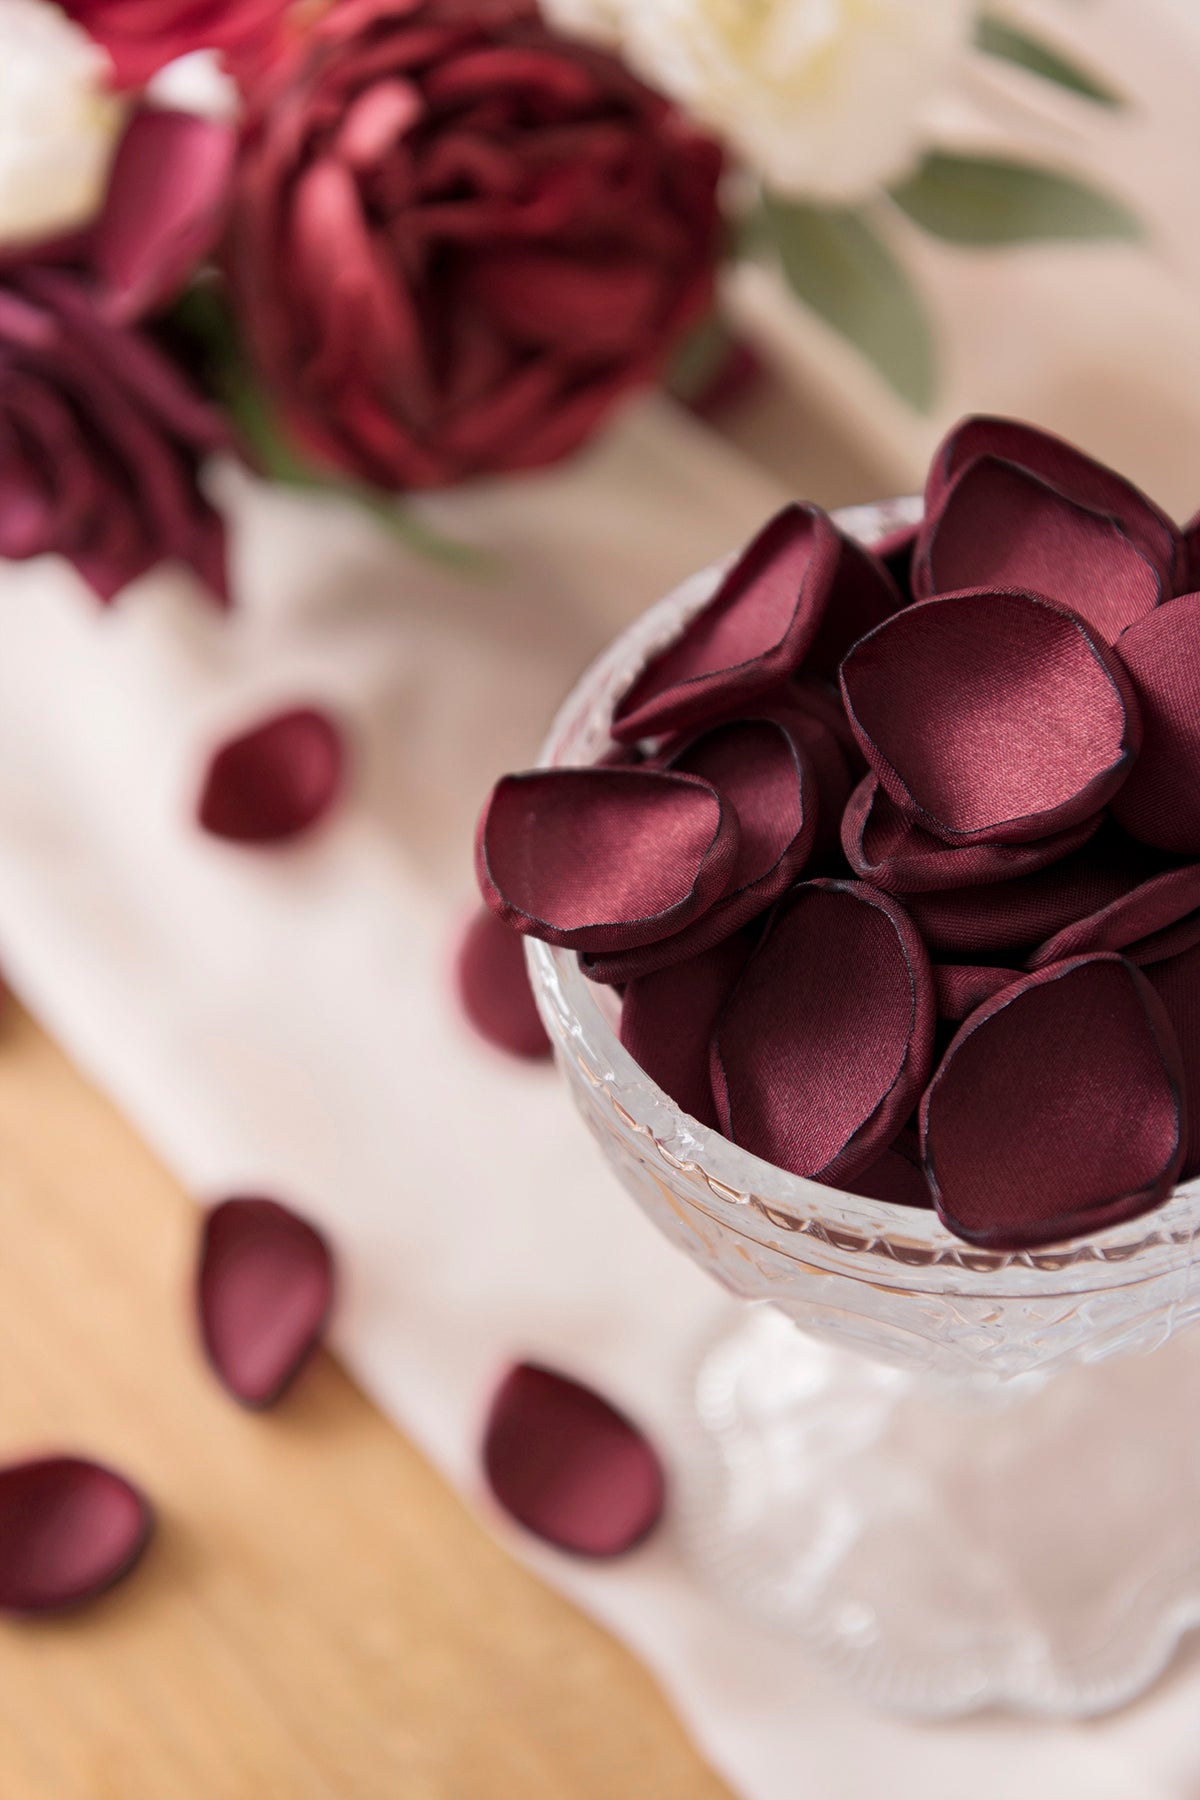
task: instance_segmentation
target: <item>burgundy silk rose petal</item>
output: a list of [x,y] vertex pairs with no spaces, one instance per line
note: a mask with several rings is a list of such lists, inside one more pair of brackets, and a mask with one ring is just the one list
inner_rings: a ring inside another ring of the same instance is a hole
[[872,546],[873,554],[885,567],[895,584],[902,603],[907,605],[913,597],[912,586],[913,560],[921,527],[920,521],[895,528]]
[[740,835],[736,811],[699,777],[650,768],[550,768],[502,778],[484,808],[477,837],[476,872],[487,906],[515,930],[562,946],[596,952],[630,949],[671,936],[707,910],[725,892],[736,863]]
[[111,1469],[73,1456],[53,1456],[0,1467],[0,1612],[38,1614],[72,1608],[104,1592],[130,1572],[142,1554],[152,1531],[153,1517],[147,1501],[128,1481]]
[[1140,744],[1140,717],[1129,680],[1115,656],[1067,609],[1031,593],[979,590],[924,600],[887,621],[855,646],[841,667],[842,690],[857,739],[887,794],[928,832],[949,842],[1020,843],[1074,827],[1102,807],[1127,775]]
[[1180,1050],[1188,1109],[1188,1129],[1187,1148],[1179,1176],[1180,1180],[1189,1180],[1200,1173],[1200,943],[1194,943],[1183,952],[1147,965],[1143,972],[1160,999],[1171,1022]]
[[1200,592],[1174,599],[1125,631],[1116,648],[1136,690],[1143,723],[1143,746],[1137,762],[1112,805],[1113,814],[1130,834],[1149,844],[1188,855],[1200,853]]
[[907,894],[904,902],[934,956],[945,961],[1020,960],[1057,932],[1100,911],[1141,883],[1162,873],[1163,857],[1140,847],[1107,823],[1079,850],[1044,869],[1011,880],[964,889]]
[[921,1126],[926,1168],[939,1214],[951,1230],[975,1244],[1002,1251],[1057,1242],[1137,1216],[1169,1195],[1182,1160],[1187,1125],[1180,1051],[1165,1009],[1146,978],[1118,955],[1104,954],[1059,963],[1020,980],[970,1015],[952,1041],[922,1102]]
[[970,887],[1002,881],[1043,868],[1064,858],[1087,842],[1099,828],[1101,815],[1097,814],[1064,831],[1022,844],[975,844],[951,845],[927,832],[889,798],[873,774],[867,774],[853,792],[842,814],[842,847],[852,869],[859,877],[895,894]]
[[1156,607],[1165,594],[1162,577],[1112,517],[1073,502],[1035,475],[994,457],[981,457],[960,470],[922,534],[914,562],[914,587],[918,597],[982,587],[1032,591],[1070,606],[1106,643],[1113,644],[1124,629]]
[[327,1241],[311,1224],[274,1200],[254,1197],[225,1200],[208,1213],[203,1228],[197,1280],[198,1311],[205,1350],[215,1372],[234,1397],[250,1408],[271,1406],[295,1379],[321,1338],[334,1298],[334,1263]]
[[327,713],[306,706],[282,712],[223,745],[212,758],[203,783],[197,811],[199,825],[212,835],[241,843],[269,843],[290,840],[312,829],[330,810],[343,788],[346,754],[341,729]]
[[1176,591],[1180,594],[1190,593],[1200,589],[1200,511],[1184,527],[1184,570],[1182,576],[1177,582]]
[[506,1512],[527,1530],[560,1549],[590,1558],[612,1558],[631,1550],[651,1532],[661,1517],[666,1494],[662,1465],[649,1442],[631,1421],[591,1388],[543,1366],[524,1362],[510,1371],[494,1394],[485,1426],[482,1449],[484,1469],[492,1493]]
[[821,510],[791,505],[765,525],[724,578],[716,594],[663,650],[652,657],[614,709],[613,736],[625,742],[708,722],[776,690],[798,668],[814,638],[829,598],[841,556],[841,536]]
[[875,1163],[912,1111],[930,1069],[935,1011],[932,976],[923,944],[905,913],[894,900],[863,884],[822,880],[800,886],[778,906],[760,945],[721,1011],[713,1041],[712,1077],[722,1131],[736,1143],[783,1168],[836,1185]]
[[1010,968],[976,964],[956,964],[934,963],[933,973],[939,1018],[960,1022],[978,1007],[1021,979],[1020,972]]
[[753,934],[738,933],[688,959],[630,981],[623,997],[620,1027],[621,1042],[646,1073],[684,1111],[711,1129],[719,1126],[712,1090],[709,1047],[717,1016],[734,983],[743,970],[754,946]]
[[1180,955],[1200,942],[1200,909],[1175,923],[1123,947],[1122,953],[1137,966],[1142,967]]
[[1179,530],[1158,507],[1125,478],[1053,434],[1014,419],[978,416],[966,418],[947,435],[933,458],[926,487],[926,518],[936,516],[955,477],[970,463],[981,457],[999,458],[1031,472],[1069,498],[1100,513],[1111,515],[1161,575],[1165,592],[1178,591],[1177,584],[1184,565],[1183,546]]
[[921,1161],[919,1143],[915,1133],[906,1129],[875,1163],[854,1177],[849,1184],[849,1191],[866,1198],[923,1209],[932,1209],[933,1200]]
[[1200,864],[1193,864],[1163,872],[1133,886],[1093,912],[1061,928],[1029,957],[1027,967],[1035,969],[1079,955],[1100,950],[1119,950],[1179,923],[1200,906]]
[[189,113],[145,108],[137,113],[126,130],[113,165],[105,206],[94,233],[92,255],[96,270],[110,292],[113,315],[127,321],[172,298],[213,246],[220,231],[234,160],[237,136],[231,127]]
[[739,822],[739,849],[723,895],[699,917],[674,935],[639,948],[583,958],[583,968],[591,979],[619,984],[694,955],[725,938],[770,907],[806,866],[812,852],[820,804],[813,767],[791,730],[778,721],[749,719],[715,728],[673,750],[665,767],[709,781],[724,802],[732,805]]
[[551,1055],[552,1046],[540,1018],[528,978],[523,939],[485,907],[480,907],[467,925],[460,942],[455,963],[456,986],[463,1012],[480,1036],[490,1044],[514,1056],[531,1060],[543,1060]]

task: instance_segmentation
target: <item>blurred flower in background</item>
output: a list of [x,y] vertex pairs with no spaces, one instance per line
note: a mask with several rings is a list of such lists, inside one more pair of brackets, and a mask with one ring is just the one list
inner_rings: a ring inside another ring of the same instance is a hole
[[619,46],[639,73],[725,138],[776,189],[828,200],[855,200],[912,170],[928,137],[928,104],[947,86],[970,39],[976,0],[742,0],[546,0],[546,11],[567,30],[582,31]]
[[977,0],[543,0],[363,0],[0,0],[0,550],[11,558],[60,551],[105,599],[164,556],[181,558],[223,596],[224,534],[200,484],[206,454],[224,444],[271,480],[334,489],[369,506],[421,551],[464,560],[395,495],[548,465],[584,444],[628,393],[664,380],[691,401],[725,391],[730,373],[762,367],[720,320],[716,278],[722,259],[761,265],[800,322],[815,314],[850,342],[915,410],[931,408],[939,360],[927,302],[906,268],[903,233],[911,227],[966,247],[1137,235],[1130,212],[1074,174],[933,139],[932,101],[990,67],[1098,106],[1118,103],[1089,73]]
[[220,50],[234,60],[265,54],[280,34],[285,16],[296,4],[296,0],[64,0],[65,8],[109,53],[117,82],[124,87],[142,87],[160,68],[195,50]]
[[227,262],[255,361],[291,429],[314,454],[383,489],[444,485],[472,474],[534,468],[578,446],[624,392],[656,379],[675,344],[709,307],[720,232],[717,196],[721,151],[608,55],[552,35],[526,0],[344,0],[321,17],[301,55],[251,88]]
[[73,230],[96,212],[104,193],[109,165],[122,129],[125,107],[109,90],[110,67],[104,52],[57,8],[41,0],[5,0],[0,7],[0,255],[11,244]]

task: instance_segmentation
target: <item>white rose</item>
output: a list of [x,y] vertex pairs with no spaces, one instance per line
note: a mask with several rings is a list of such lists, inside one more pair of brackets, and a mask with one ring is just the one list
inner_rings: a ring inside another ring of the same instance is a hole
[[545,0],[552,18],[563,26],[612,41],[611,21],[619,14],[616,37],[628,60],[646,79],[732,145],[775,189],[824,201],[852,202],[905,173],[920,156],[924,109],[943,86],[969,36],[976,0]]
[[107,55],[50,0],[0,0],[0,244],[34,240],[70,230],[90,220],[102,203],[109,167],[125,114],[121,101],[105,90],[109,69]]

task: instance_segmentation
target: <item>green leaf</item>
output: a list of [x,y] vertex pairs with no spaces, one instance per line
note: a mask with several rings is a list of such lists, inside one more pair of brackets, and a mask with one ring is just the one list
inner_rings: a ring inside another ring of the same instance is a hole
[[983,16],[977,23],[975,41],[978,48],[990,55],[1012,63],[1079,96],[1108,107],[1121,107],[1124,103],[1123,98],[1073,61],[1007,22],[994,17]]
[[912,177],[892,190],[894,200],[922,228],[933,235],[960,245],[990,246],[1042,240],[1139,239],[1142,230],[1136,217],[1118,201],[1081,181],[1026,163],[997,158],[964,156],[940,151],[932,153]]
[[798,297],[859,350],[911,406],[925,413],[932,408],[935,388],[934,352],[930,327],[922,301],[889,248],[860,212],[819,208],[765,194],[762,220],[777,250],[786,277]]

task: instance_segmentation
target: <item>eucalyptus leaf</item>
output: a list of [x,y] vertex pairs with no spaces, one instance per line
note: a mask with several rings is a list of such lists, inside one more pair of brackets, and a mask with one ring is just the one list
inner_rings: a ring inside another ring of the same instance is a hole
[[875,228],[860,211],[820,208],[766,194],[761,222],[776,250],[787,281],[800,299],[860,351],[911,406],[925,413],[931,409],[935,394],[935,360],[931,329],[923,303],[904,270]]
[[954,243],[978,247],[1046,240],[1137,240],[1142,234],[1138,219],[1118,201],[1083,181],[1021,161],[937,151],[929,155],[916,173],[891,191],[896,202],[925,232]]
[[1124,103],[1123,98],[1076,62],[1006,21],[985,14],[977,23],[975,38],[976,46],[989,55],[1006,61],[1091,101],[1109,107],[1121,107]]

